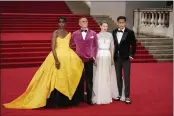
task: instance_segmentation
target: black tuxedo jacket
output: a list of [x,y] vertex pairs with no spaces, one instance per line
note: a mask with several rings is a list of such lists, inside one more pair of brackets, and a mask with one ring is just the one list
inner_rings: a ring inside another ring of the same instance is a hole
[[[130,59],[129,58],[129,56],[134,57],[134,56],[136,52],[136,40],[135,35],[133,31],[127,28],[125,28],[122,38],[120,42],[120,44],[118,44],[117,35],[116,36],[118,29],[113,30],[112,34],[114,39],[115,50],[114,55],[114,60],[118,59],[119,56],[122,60]],[[132,46],[132,49],[130,49],[130,46]]]

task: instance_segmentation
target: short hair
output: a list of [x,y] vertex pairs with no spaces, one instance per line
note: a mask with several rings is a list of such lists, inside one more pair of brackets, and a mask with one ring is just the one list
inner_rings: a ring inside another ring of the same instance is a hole
[[82,18],[86,18],[87,20],[87,17],[83,16],[79,18],[79,22]]
[[105,23],[108,24],[106,20],[102,20],[100,23],[100,27],[101,26]]
[[119,16],[117,19],[118,22],[120,19],[124,19],[126,23],[126,17],[124,16]]
[[62,16],[61,15],[58,19],[58,23],[61,19],[65,22],[67,22],[66,18]]

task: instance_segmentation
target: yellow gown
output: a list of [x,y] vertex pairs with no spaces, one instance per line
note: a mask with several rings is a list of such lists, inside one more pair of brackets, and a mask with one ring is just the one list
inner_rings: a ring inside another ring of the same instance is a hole
[[60,62],[60,69],[58,70],[55,66],[55,61],[52,52],[49,53],[45,60],[35,74],[30,83],[28,87],[24,93],[16,99],[9,103],[5,104],[3,104],[5,108],[26,109],[31,109],[43,107],[46,105],[47,100],[50,96],[51,92],[55,89],[56,89],[71,100],[76,90],[80,80],[82,73],[84,65],[82,61],[79,57],[69,46],[69,42],[71,37],[71,33],[68,33],[68,34],[65,38],[61,39],[62,38],[57,37],[56,42],[56,51],[58,58]]

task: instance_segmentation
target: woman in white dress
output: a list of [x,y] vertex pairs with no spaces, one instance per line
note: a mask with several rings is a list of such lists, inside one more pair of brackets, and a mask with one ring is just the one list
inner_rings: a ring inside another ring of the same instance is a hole
[[[112,101],[112,99],[116,99],[119,94],[118,91],[116,76],[115,68],[114,63],[113,57],[114,51],[114,43],[113,38],[111,33],[107,32],[108,26],[107,22],[106,21],[102,21],[100,25],[101,30],[102,31],[97,34],[98,40],[98,52],[96,60],[96,64],[93,69],[94,69],[93,88],[92,100],[93,104],[110,104]],[[122,100],[124,100],[124,93],[123,91],[122,94]],[[124,89],[122,90],[124,91]]]

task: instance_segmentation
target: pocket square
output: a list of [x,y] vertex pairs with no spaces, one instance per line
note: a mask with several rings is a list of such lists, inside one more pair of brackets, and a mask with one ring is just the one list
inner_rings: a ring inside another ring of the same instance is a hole
[[94,36],[89,37],[92,38],[94,38]]
[[133,57],[129,56],[130,59],[135,59]]

